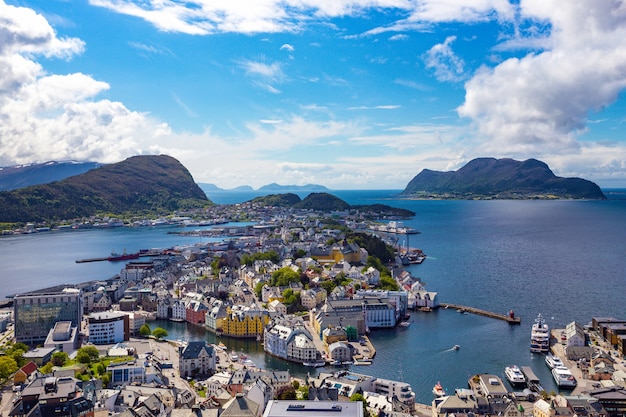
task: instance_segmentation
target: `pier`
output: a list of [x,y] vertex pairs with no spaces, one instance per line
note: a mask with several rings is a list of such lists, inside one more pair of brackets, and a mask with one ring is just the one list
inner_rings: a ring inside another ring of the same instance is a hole
[[448,309],[454,309],[460,312],[465,312],[484,316],[501,320],[508,322],[510,324],[521,324],[521,319],[511,314],[508,315],[496,313],[472,307],[455,304],[447,303],[440,303],[439,306]]

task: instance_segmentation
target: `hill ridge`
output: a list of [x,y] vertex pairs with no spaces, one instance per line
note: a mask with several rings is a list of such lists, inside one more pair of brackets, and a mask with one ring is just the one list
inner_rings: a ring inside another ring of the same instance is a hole
[[409,182],[402,193],[404,195],[436,195],[440,197],[457,198],[475,198],[479,197],[496,198],[559,198],[588,199],[607,199],[598,185],[588,180],[577,178],[564,178],[556,176],[544,162],[532,158],[521,162],[510,158],[475,158],[456,171],[443,172],[424,169]]

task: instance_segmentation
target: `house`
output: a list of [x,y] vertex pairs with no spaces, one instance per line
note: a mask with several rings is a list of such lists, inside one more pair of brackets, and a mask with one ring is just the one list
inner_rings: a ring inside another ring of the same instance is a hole
[[242,394],[236,394],[229,402],[224,405],[224,409],[220,415],[220,417],[261,417],[261,409],[260,405],[249,399]]
[[29,361],[26,365],[16,371],[13,378],[14,384],[25,384],[28,379],[38,368],[37,364],[33,361]]
[[185,346],[179,346],[179,371],[181,377],[194,377],[197,375],[204,375],[211,376],[215,371],[215,353],[213,347],[209,345],[204,341],[191,341]]

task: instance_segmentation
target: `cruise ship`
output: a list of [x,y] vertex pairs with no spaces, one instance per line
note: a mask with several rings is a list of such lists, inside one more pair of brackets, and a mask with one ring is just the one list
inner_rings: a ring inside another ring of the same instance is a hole
[[550,344],[549,345],[550,337],[550,333],[549,326],[545,323],[544,319],[540,312],[535,320],[535,322],[532,326],[531,331],[531,339],[530,348],[531,352],[538,353],[545,353],[549,352]]
[[571,372],[567,367],[563,366],[558,366],[552,369],[552,374],[555,381],[557,385],[561,388],[567,388],[572,389],[576,387],[577,381]]

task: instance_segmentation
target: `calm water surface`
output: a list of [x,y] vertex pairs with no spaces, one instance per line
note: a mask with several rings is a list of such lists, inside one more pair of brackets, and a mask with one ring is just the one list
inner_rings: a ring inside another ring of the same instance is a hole
[[[439,380],[447,390],[466,386],[467,378],[473,374],[487,372],[501,375],[508,364],[531,365],[546,389],[556,389],[541,356],[528,352],[530,328],[537,314],[542,313],[552,327],[561,327],[573,320],[586,324],[594,316],[626,317],[624,306],[626,285],[626,200],[592,201],[422,201],[394,199],[394,191],[339,191],[333,193],[351,204],[382,203],[413,210],[417,213],[414,219],[405,222],[423,233],[410,236],[409,246],[422,248],[429,256],[423,264],[410,267],[411,272],[426,282],[427,289],[438,292],[440,301],[467,305],[504,313],[512,309],[522,318],[522,325],[514,326],[492,319],[442,309],[432,313],[414,313],[411,327],[372,332],[371,337],[378,351],[374,364],[368,367],[352,367],[356,371],[412,383],[419,402],[429,403],[432,398],[431,388]],[[167,234],[172,228],[114,229],[4,237],[0,238],[0,259],[3,269],[0,279],[0,294],[4,296],[60,283],[71,283],[111,277],[123,267],[123,263],[75,264],[76,259],[105,256],[113,250],[133,252],[139,249],[197,243],[200,239]],[[255,363],[266,368],[289,369],[300,375],[306,374],[306,368],[265,356],[258,342],[223,338],[229,349],[246,352]],[[217,340],[214,336],[193,325],[162,322],[173,338]],[[253,196],[225,201],[209,196],[214,201],[220,203],[238,203]],[[458,352],[449,349],[455,344],[462,346]],[[399,244],[408,244],[402,237]]]

